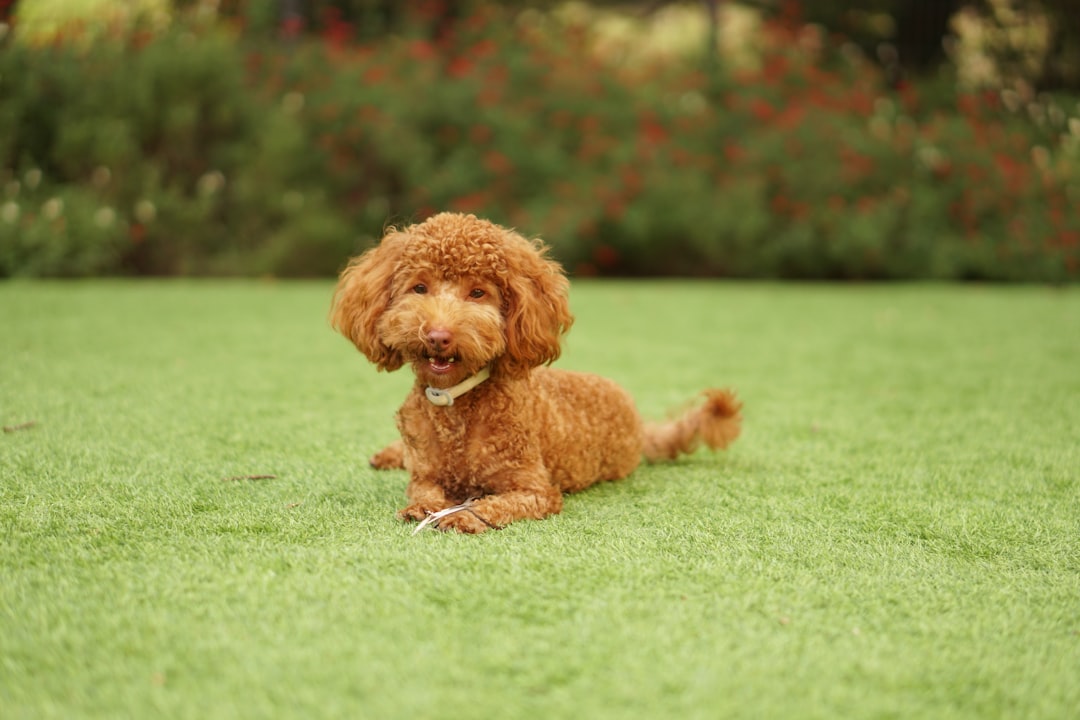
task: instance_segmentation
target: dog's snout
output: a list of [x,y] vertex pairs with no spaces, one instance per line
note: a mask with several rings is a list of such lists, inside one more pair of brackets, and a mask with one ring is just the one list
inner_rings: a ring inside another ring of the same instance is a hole
[[453,338],[452,334],[449,330],[442,328],[432,328],[427,333],[427,340],[430,346],[437,350],[446,350],[451,346]]

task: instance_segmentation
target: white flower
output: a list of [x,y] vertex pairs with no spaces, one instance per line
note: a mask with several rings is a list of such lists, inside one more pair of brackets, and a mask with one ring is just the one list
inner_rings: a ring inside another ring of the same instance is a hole
[[19,205],[13,201],[9,201],[0,206],[0,217],[8,224],[13,224],[18,220],[20,213]]
[[1011,89],[1005,89],[1001,91],[1001,98],[1004,105],[1010,112],[1016,112],[1020,110],[1023,105],[1022,97],[1019,93]]
[[116,214],[112,208],[107,206],[99,209],[95,212],[94,219],[94,223],[99,227],[104,229],[110,227],[115,220]]
[[708,104],[704,97],[699,93],[695,91],[690,91],[685,93],[680,97],[679,102],[681,109],[689,114],[698,114],[705,110]]
[[91,177],[91,181],[94,186],[99,187],[103,187],[109,183],[111,178],[111,172],[109,168],[104,166],[99,166],[93,170]]
[[223,189],[226,183],[225,176],[219,171],[213,170],[200,177],[197,183],[197,189],[199,194],[203,196],[208,196],[216,194]]
[[1041,127],[1046,121],[1046,110],[1040,103],[1032,102],[1027,104],[1027,110],[1029,115],[1034,122]]
[[939,149],[931,145],[925,145],[917,151],[919,160],[930,170],[935,171],[945,166],[947,161],[945,154]]
[[41,170],[36,168],[28,171],[25,175],[24,179],[28,188],[32,190],[37,188],[42,178],[42,174]]
[[1049,119],[1053,126],[1058,127],[1065,126],[1067,117],[1064,111],[1057,104],[1050,104],[1047,111]]
[[886,141],[891,137],[892,127],[889,121],[880,115],[874,115],[870,120],[868,124],[871,135],[879,140]]
[[1031,151],[1032,160],[1037,168],[1044,171],[1050,168],[1052,161],[1051,153],[1046,147],[1040,146],[1035,146]]
[[43,204],[41,210],[43,217],[48,220],[55,220],[63,213],[63,199],[54,196]]
[[139,223],[148,224],[154,221],[156,217],[156,207],[151,201],[143,199],[137,202],[134,208],[134,214]]

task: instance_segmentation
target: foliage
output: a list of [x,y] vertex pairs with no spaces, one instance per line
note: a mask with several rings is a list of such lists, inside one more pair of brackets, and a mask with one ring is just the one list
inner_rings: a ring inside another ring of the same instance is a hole
[[905,0],[863,0],[853,3],[843,0],[785,0],[772,6],[774,12],[795,13],[805,21],[819,24],[854,40],[870,53],[878,53],[885,66],[893,65],[895,70],[923,72],[937,68],[948,56],[962,64],[976,60],[978,81],[990,79],[999,87],[1019,82],[1042,90],[1063,89],[1080,90],[1080,31],[1075,20],[1080,9],[1080,0],[939,0],[916,2]]
[[[73,34],[81,38],[88,39],[110,33],[128,32],[135,28],[160,30],[168,25],[172,14],[170,0],[45,0],[22,0],[18,2],[7,1],[15,12],[13,20],[18,29],[19,41],[34,43],[50,42],[58,38],[64,38],[66,42],[71,42]],[[0,18],[2,18],[5,0],[0,0]]]
[[[708,74],[686,61],[656,56],[629,62],[598,50],[589,22],[531,10],[516,16],[483,4],[439,34],[431,30],[446,19],[435,3],[414,7],[404,31],[357,44],[351,23],[332,16],[320,38],[281,41],[179,22],[157,35],[137,31],[108,41],[8,44],[0,50],[0,166],[6,190],[0,221],[0,275],[117,273],[318,275],[332,272],[391,223],[413,222],[441,209],[475,212],[545,238],[570,269],[580,274],[677,274],[813,278],[966,278],[1065,281],[1080,275],[1080,216],[1070,210],[1080,199],[1080,120],[1061,107],[994,93],[958,94],[948,77],[896,89],[850,45],[838,45],[813,28],[771,23],[760,33],[757,62]],[[64,198],[64,225],[50,244],[40,209],[55,196]]]

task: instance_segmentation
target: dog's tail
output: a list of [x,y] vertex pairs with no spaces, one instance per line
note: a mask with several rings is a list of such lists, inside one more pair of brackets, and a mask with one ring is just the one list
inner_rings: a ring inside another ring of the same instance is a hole
[[704,392],[705,402],[668,421],[644,423],[644,454],[647,461],[652,462],[674,459],[680,455],[692,452],[703,442],[711,449],[724,449],[739,436],[741,429],[741,403],[730,389],[712,389]]

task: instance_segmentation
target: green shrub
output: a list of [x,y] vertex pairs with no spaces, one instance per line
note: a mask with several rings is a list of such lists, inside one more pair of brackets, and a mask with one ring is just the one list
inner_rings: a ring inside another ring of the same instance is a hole
[[[57,187],[55,193],[22,190],[20,181],[9,181],[7,196],[0,205],[0,276],[44,276],[77,277],[114,272],[123,259],[128,229],[124,216],[107,203],[100,194],[91,188],[75,185]],[[37,173],[31,171],[29,184],[36,185]]]
[[[592,51],[588,27],[559,24],[534,12],[516,21],[504,12],[482,5],[436,42],[420,18],[406,31],[355,45],[339,18],[325,38],[301,38],[282,45],[264,35],[234,38],[219,28],[176,27],[157,36],[100,40],[90,47],[7,45],[0,49],[0,159],[9,185],[34,172],[88,227],[51,236],[35,213],[19,211],[17,223],[0,222],[0,274],[150,273],[323,275],[336,271],[348,256],[379,237],[388,223],[407,223],[444,209],[474,212],[545,238],[568,268],[579,274],[668,275],[867,279],[916,278],[1069,281],[1080,275],[1080,120],[1045,102],[1011,107],[997,95],[964,96],[939,80],[894,92],[867,62],[838,51],[809,56],[783,26],[766,29],[759,69],[726,71],[712,79],[684,62],[655,59],[614,66]],[[93,224],[95,202],[116,214],[108,230]]]

